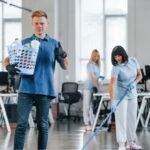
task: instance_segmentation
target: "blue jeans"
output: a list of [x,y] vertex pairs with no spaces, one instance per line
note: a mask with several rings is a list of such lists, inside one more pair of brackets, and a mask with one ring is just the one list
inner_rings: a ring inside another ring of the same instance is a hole
[[20,93],[18,96],[18,103],[17,112],[18,116],[17,125],[15,133],[14,144],[14,150],[23,150],[24,145],[26,128],[28,127],[28,120],[30,112],[32,108],[33,102],[36,107],[36,113],[38,132],[38,150],[46,150],[48,138],[48,117],[50,105],[50,100],[52,99],[48,96],[41,95],[29,94]]

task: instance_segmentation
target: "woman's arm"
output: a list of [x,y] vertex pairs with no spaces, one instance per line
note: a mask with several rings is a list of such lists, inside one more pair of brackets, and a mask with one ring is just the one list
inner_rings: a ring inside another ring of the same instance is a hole
[[6,67],[9,63],[9,57],[5,57],[7,58],[4,58],[3,63]]
[[109,89],[110,96],[110,100],[116,99],[115,98],[115,89],[117,81],[117,78],[113,77],[111,77]]
[[90,77],[92,81],[94,86],[95,86],[98,90],[99,86],[98,82],[93,72],[90,72]]
[[141,69],[138,69],[137,72],[137,76],[135,82],[137,83],[141,81],[142,80],[142,76]]

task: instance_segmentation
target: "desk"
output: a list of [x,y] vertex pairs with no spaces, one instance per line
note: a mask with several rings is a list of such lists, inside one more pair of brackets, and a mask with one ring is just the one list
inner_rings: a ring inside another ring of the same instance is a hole
[[[12,131],[11,130],[8,119],[4,105],[4,103],[3,98],[6,97],[16,97],[17,99],[18,94],[16,93],[8,93],[4,94],[0,93],[0,106],[2,110],[2,115],[3,115],[6,126],[8,132]],[[34,127],[34,124],[33,119],[31,114],[30,112],[29,119],[29,125],[30,127]]]
[[[140,120],[141,120],[142,125],[143,127],[147,127],[148,123],[150,119],[150,107],[149,110],[148,115],[147,115],[145,123],[144,124],[144,120],[142,116],[142,115],[146,106],[147,100],[150,99],[150,92],[141,92],[143,93],[138,93],[137,95],[138,97],[141,96],[143,97],[141,105],[138,112],[137,120],[136,124],[136,128],[137,130],[137,126]],[[92,133],[95,129],[95,127],[97,122],[101,107],[102,107],[102,102],[107,100],[110,99],[109,93],[94,93],[93,96],[101,96],[101,97],[98,109],[96,115],[92,129]]]
[[3,113],[4,120],[6,124],[7,131],[10,132],[11,131],[8,119],[4,105],[3,98],[6,97],[16,97],[19,95],[17,94],[12,93],[2,94],[1,92],[0,97],[0,106],[2,110],[2,115]]
[[143,93],[138,93],[138,98],[140,96],[144,97],[142,98],[142,102],[139,108],[138,113],[136,124],[136,130],[140,120],[141,122],[143,127],[147,127],[148,123],[150,119],[150,107],[148,113],[148,114],[145,120],[145,123],[143,117],[144,116],[142,116],[144,112],[144,110],[146,106],[148,100],[150,100],[150,92],[141,92]]
[[101,96],[101,97],[98,109],[96,115],[92,129],[92,132],[94,132],[95,128],[98,118],[102,105],[102,101],[103,102],[106,100],[110,99],[109,93],[94,93],[93,96]]

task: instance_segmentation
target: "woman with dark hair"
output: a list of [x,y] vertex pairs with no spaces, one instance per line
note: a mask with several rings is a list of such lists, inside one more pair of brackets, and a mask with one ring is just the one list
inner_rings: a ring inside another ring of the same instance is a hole
[[[113,66],[110,83],[110,90],[111,108],[114,113],[115,111],[116,131],[117,141],[119,145],[119,150],[133,149],[136,150],[142,149],[142,147],[137,145],[135,142],[136,138],[136,127],[137,107],[137,97],[136,84],[142,79],[142,75],[140,69],[140,67],[136,59],[131,57],[128,57],[128,55],[125,50],[122,46],[115,46],[112,51],[111,58]],[[123,98],[123,96],[124,98],[118,106],[117,108],[117,102]],[[128,91],[126,96],[124,97],[124,96],[126,93],[126,91]],[[127,143],[126,148],[125,145],[126,141]]]

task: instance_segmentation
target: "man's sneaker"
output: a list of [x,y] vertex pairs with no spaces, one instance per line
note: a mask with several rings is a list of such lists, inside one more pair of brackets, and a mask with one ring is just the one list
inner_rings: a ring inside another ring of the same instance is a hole
[[119,146],[118,150],[126,150],[125,144],[121,143],[123,144],[119,144]]
[[132,143],[128,143],[126,147],[127,149],[128,150],[132,150],[130,149],[137,150],[142,150],[142,147],[138,145],[134,142],[130,142]]

